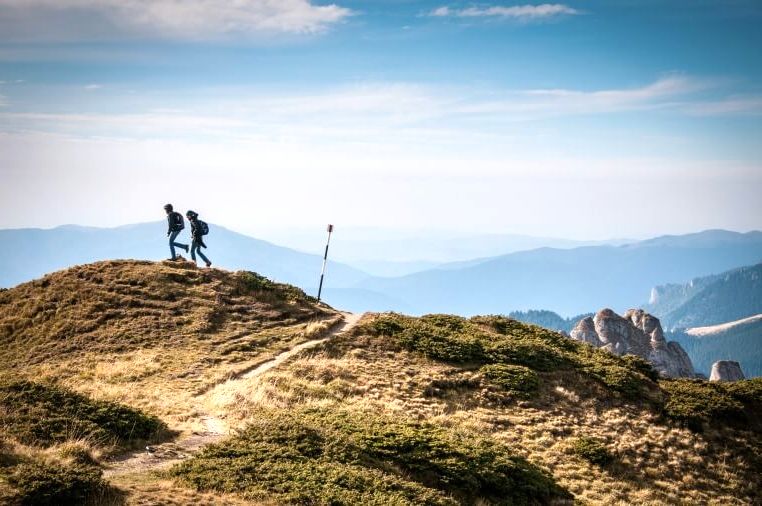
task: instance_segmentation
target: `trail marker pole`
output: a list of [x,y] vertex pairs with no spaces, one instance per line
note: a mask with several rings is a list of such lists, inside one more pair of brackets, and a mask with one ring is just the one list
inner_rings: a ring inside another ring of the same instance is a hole
[[320,280],[318,293],[317,298],[318,302],[320,301],[324,277],[327,261],[328,252],[330,241],[331,235],[333,231],[333,225],[329,224],[327,228],[328,238],[325,249],[324,257],[322,265]]

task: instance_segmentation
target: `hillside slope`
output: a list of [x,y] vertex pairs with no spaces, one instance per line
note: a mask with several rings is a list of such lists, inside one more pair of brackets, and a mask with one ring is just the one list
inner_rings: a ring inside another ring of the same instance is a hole
[[169,422],[186,420],[193,393],[205,389],[231,374],[306,339],[310,325],[334,322],[339,315],[329,308],[321,307],[296,287],[276,284],[250,272],[232,273],[216,269],[199,269],[187,262],[107,261],[71,268],[0,292],[0,371],[17,371],[29,378],[49,378],[79,391],[141,407]]
[[416,314],[436,312],[470,315],[489,313],[501,314],[514,309],[545,308],[567,316],[583,313],[599,307],[611,307],[619,312],[640,305],[643,294],[658,284],[680,281],[758,262],[762,257],[762,231],[743,234],[720,231],[708,231],[684,236],[672,236],[615,247],[611,246],[584,247],[567,250],[546,248],[510,254],[458,269],[435,269],[397,278],[370,278],[359,283],[359,287],[386,294],[402,301]]
[[648,306],[657,316],[661,314],[666,328],[674,329],[715,325],[734,321],[757,314],[762,313],[762,263],[735,269],[715,275],[695,279],[685,284],[656,287],[653,292],[658,294]]
[[[291,286],[273,283],[253,273],[200,269],[186,262],[108,261],[73,268],[0,292],[0,375],[14,374],[20,382],[41,381],[84,406],[79,414],[106,403],[122,403],[113,412],[137,413],[166,425],[175,439],[115,459],[92,455],[93,465],[107,468],[87,475],[95,488],[116,492],[120,504],[429,504],[571,504],[575,498],[590,504],[660,504],[681,502],[747,504],[762,500],[759,478],[762,468],[762,380],[719,385],[701,381],[658,381],[654,369],[635,356],[618,357],[545,329],[498,316],[463,318],[441,314],[417,318],[394,314],[366,315],[352,331],[336,334],[336,326],[344,317]],[[17,459],[18,452],[0,447],[0,458]],[[0,441],[17,438],[0,423]],[[55,420],[47,403],[37,419]]]
[[[440,314],[414,318],[394,314],[368,315],[352,334],[341,336],[249,385],[250,396],[234,401],[219,399],[241,423],[257,412],[257,419],[249,431],[216,445],[172,471],[175,476],[201,491],[233,492],[257,499],[269,493],[298,499],[309,493],[320,504],[352,496],[370,504],[389,503],[389,491],[379,488],[375,497],[360,496],[364,484],[380,468],[390,481],[405,477],[396,490],[409,494],[425,492],[414,485],[425,485],[433,493],[444,491],[456,498],[471,490],[463,504],[479,503],[474,494],[495,504],[524,504],[504,490],[504,502],[493,498],[481,472],[492,464],[490,455],[469,457],[473,465],[461,467],[450,459],[449,471],[459,478],[444,483],[437,481],[451,452],[461,454],[474,446],[512,453],[540,469],[584,504],[752,504],[762,500],[759,476],[762,471],[762,428],[754,420],[761,410],[762,385],[759,381],[725,385],[689,380],[654,381],[655,372],[638,359],[618,357],[571,340],[553,332],[500,317],[459,318]],[[352,479],[334,479],[336,468],[329,467],[324,455],[331,455],[335,465],[353,469]],[[262,479],[249,482],[233,479],[252,468]],[[287,459],[270,460],[285,450],[277,441],[294,446]],[[442,504],[435,494],[415,503]],[[452,444],[453,435],[461,433],[462,450]],[[537,504],[550,502],[548,496],[535,496]],[[522,491],[523,477],[513,493]],[[294,476],[310,476],[306,483]],[[554,499],[564,505],[563,494]],[[535,489],[550,491],[547,485]]]

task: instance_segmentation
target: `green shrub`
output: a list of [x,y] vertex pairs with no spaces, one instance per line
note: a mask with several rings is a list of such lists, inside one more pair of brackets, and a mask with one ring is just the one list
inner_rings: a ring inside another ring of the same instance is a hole
[[742,402],[752,404],[756,404],[762,407],[762,377],[745,380],[719,383],[724,390],[732,395],[733,397]]
[[498,363],[519,364],[540,371],[550,371],[558,369],[568,364],[567,359],[558,351],[539,340],[527,339],[507,339],[493,343],[486,348],[485,354],[489,362]]
[[398,336],[399,343],[407,349],[421,352],[427,357],[453,363],[460,363],[481,361],[483,357],[483,350],[480,342],[473,336],[457,336],[449,335],[433,326],[422,324],[424,325],[415,325],[405,329]]
[[373,318],[370,322],[357,326],[355,330],[356,335],[366,333],[375,336],[380,336],[391,337],[402,331],[406,326],[405,322],[403,322],[403,317],[394,314],[390,314]]
[[703,380],[678,379],[674,380],[661,380],[660,385],[669,396],[664,408],[667,417],[686,423],[688,427],[700,431],[704,423],[714,423],[729,424],[762,432],[762,426],[759,421],[762,416],[762,378],[755,379],[732,382],[711,382]]
[[452,315],[442,314],[429,314],[420,317],[419,321],[431,326],[446,330],[448,333],[463,332],[466,328],[467,322],[464,318]]
[[255,418],[256,422],[239,436],[207,448],[191,460],[176,466],[170,472],[182,481],[199,489],[238,493],[249,499],[267,498],[279,502],[318,504],[447,504],[470,503],[480,498],[496,504],[540,504],[571,496],[554,482],[551,477],[491,439],[460,435],[435,425],[389,418],[373,414],[324,409],[304,409],[296,412],[263,410]]
[[659,382],[663,390],[667,392],[668,398],[664,407],[666,416],[685,423],[694,430],[699,430],[704,422],[715,420],[731,421],[743,415],[744,406],[742,402],[732,396],[721,384],[702,380],[696,380],[678,379]]
[[486,365],[481,367],[480,372],[492,383],[507,391],[511,392],[521,397],[527,397],[538,390],[539,384],[539,377],[533,370],[523,366],[500,364]]
[[620,357],[573,340],[559,333],[501,316],[477,316],[469,319],[448,315],[427,315],[416,318],[391,313],[380,315],[361,327],[355,332],[388,337],[406,349],[419,352],[430,358],[455,363],[501,364],[523,366],[541,372],[550,372],[558,370],[576,370],[630,399],[637,400],[643,399],[658,403],[658,387],[653,380],[658,377],[655,370],[646,361],[634,356]]
[[20,379],[0,378],[0,422],[6,433],[23,443],[38,446],[49,446],[73,438],[86,438],[100,444],[123,442],[133,439],[149,439],[165,426],[161,421],[132,408],[112,402],[94,400],[63,388],[36,383]]
[[656,381],[660,378],[659,374],[648,361],[641,357],[631,354],[627,354],[621,357],[621,358],[627,367],[633,369],[652,381]]
[[597,380],[613,391],[619,392],[627,398],[633,400],[644,400],[655,402],[660,399],[658,392],[658,385],[643,373],[648,371],[638,359],[628,355],[621,357],[586,344],[581,344],[573,358],[576,369],[588,376]]
[[611,462],[614,457],[600,440],[589,437],[581,437],[573,441],[572,446],[572,450],[574,454],[584,459],[593,464],[600,466],[604,466]]
[[98,467],[83,465],[56,465],[39,462],[26,462],[15,466],[12,473],[6,477],[7,483],[13,488],[13,496],[7,499],[13,503],[25,505],[81,505],[97,494],[101,494],[107,487],[101,476],[101,471]]
[[538,341],[551,348],[555,349],[560,352],[575,352],[580,344],[564,335],[554,331],[535,325],[529,324],[510,318],[503,316],[490,315],[486,316],[474,316],[469,321],[474,325],[487,328],[499,334],[515,339],[530,339]]
[[429,315],[419,318],[414,318],[390,313],[381,315],[359,328],[357,332],[366,332],[372,335],[391,337],[402,347],[411,351],[417,351],[430,358],[454,363],[479,362],[483,360],[482,335],[478,330],[469,326],[464,318],[446,315]]

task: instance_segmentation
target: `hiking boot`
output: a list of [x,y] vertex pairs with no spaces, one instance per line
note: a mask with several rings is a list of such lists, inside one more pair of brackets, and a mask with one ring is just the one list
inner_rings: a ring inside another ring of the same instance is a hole
[[208,261],[207,263],[206,261],[206,266],[207,268],[211,267],[212,263]]

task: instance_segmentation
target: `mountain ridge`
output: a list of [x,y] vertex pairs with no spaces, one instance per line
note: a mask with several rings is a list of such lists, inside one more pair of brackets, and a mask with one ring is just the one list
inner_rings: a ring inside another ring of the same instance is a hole
[[762,232],[738,233],[725,231],[719,235],[711,231],[692,235],[686,242],[701,245],[690,249],[679,235],[676,239],[661,237],[657,241],[618,246],[588,246],[566,250],[543,248],[504,255],[461,269],[453,270],[434,269],[396,278],[367,278],[356,286],[393,295],[407,303],[416,313],[441,312],[469,315],[485,312],[498,313],[542,307],[562,315],[574,315],[589,312],[592,308],[609,306],[620,312],[640,305],[642,293],[647,293],[655,285],[718,272],[757,262],[762,258]]

